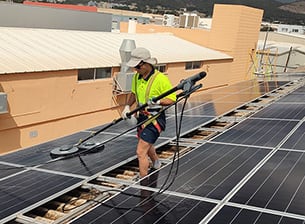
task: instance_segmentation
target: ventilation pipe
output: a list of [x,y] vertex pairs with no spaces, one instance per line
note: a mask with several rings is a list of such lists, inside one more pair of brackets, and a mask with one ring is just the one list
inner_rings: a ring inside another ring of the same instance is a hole
[[132,78],[134,73],[131,68],[126,65],[129,60],[131,56],[131,51],[136,48],[135,41],[130,39],[124,39],[119,50],[121,59],[121,67],[120,71],[117,75],[116,77],[116,81],[118,86],[118,90],[123,92],[130,91],[131,89]]
[[132,19],[134,18],[129,18],[128,27],[128,33],[136,33],[137,19],[136,18]]

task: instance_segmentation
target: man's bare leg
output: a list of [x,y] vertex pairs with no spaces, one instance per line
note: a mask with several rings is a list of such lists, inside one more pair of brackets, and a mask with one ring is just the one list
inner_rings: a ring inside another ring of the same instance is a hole
[[137,147],[137,155],[139,163],[139,167],[140,175],[141,178],[147,175],[148,174],[149,162],[148,157],[148,153],[152,146],[153,145],[141,139],[139,139]]

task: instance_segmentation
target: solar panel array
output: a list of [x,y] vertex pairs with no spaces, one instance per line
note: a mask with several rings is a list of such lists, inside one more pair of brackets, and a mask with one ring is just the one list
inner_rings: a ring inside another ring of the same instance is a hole
[[[301,80],[300,88],[294,90],[282,97],[265,105],[262,109],[208,140],[194,145],[194,149],[180,157],[175,163],[169,163],[142,180],[125,188],[122,193],[117,194],[75,219],[72,223],[215,223],[305,223],[305,118],[305,88]],[[135,153],[136,138],[134,129],[125,120],[89,140],[100,143],[107,141],[103,151],[62,160],[51,159],[49,153],[55,147],[74,144],[94,131],[101,129],[104,125],[6,155],[0,156],[0,222],[4,223],[14,219],[18,214],[27,212],[91,180],[97,176],[136,158]],[[235,109],[284,87],[291,82],[263,81],[258,82],[252,80],[194,96],[186,105],[182,122],[181,136],[182,136],[207,124]],[[176,135],[175,109],[171,107],[167,112],[167,129],[162,134],[156,145],[161,146],[173,141]],[[182,106],[181,102],[177,109],[180,113]]]

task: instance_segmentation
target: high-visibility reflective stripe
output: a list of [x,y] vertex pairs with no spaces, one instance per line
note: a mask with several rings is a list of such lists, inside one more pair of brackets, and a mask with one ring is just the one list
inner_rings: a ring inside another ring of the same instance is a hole
[[[156,127],[159,132],[160,133],[162,129],[161,128],[156,119],[160,114],[156,116],[152,119],[151,118],[152,116],[146,109],[145,107],[145,111],[143,111],[148,118],[148,120],[140,127],[143,129],[149,124],[152,122],[155,127]],[[159,71],[156,71],[149,79],[148,84],[146,88],[145,97],[146,103],[149,99],[149,96],[152,84],[153,84],[153,82],[159,73]],[[137,75],[134,80],[135,80],[135,89],[136,101],[139,106],[139,102],[137,90],[137,82],[139,74],[138,72]]]

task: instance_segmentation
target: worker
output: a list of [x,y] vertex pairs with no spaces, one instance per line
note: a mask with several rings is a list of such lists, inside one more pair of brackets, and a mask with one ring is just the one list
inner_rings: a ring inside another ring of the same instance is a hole
[[[173,104],[176,100],[176,94],[172,93],[154,103],[152,99],[159,96],[172,88],[172,86],[167,76],[159,71],[153,66],[157,64],[157,59],[152,57],[148,49],[139,47],[132,50],[130,59],[126,65],[135,69],[135,73],[132,80],[132,92],[127,100],[127,104],[122,112],[122,118],[126,119],[131,118],[131,116],[127,116],[130,111],[130,107],[136,102],[138,107],[147,103],[147,107],[139,112],[136,116],[138,124],[146,120],[148,120],[137,128],[138,143],[136,151],[139,164],[140,179],[148,174],[149,168],[149,157],[151,161],[153,169],[158,169],[162,166],[155,149],[154,144],[160,135],[161,131],[165,130],[166,124],[166,116],[164,111],[161,111],[163,106],[167,106]],[[152,117],[155,119],[148,119]]]

